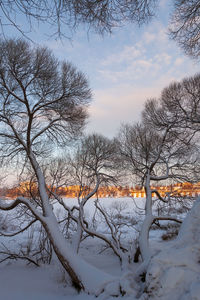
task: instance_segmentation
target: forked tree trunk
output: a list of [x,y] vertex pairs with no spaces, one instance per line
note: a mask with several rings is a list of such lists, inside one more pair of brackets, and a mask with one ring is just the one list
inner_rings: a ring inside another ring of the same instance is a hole
[[71,279],[74,286],[79,290],[84,290],[89,293],[95,293],[99,294],[103,290],[104,286],[107,282],[112,281],[114,277],[102,271],[91,265],[85,261],[78,255],[67,241],[63,235],[60,231],[59,226],[55,217],[52,210],[52,215],[46,218],[45,223],[43,220],[42,223],[52,244],[57,257],[64,268],[69,275]]
[[40,167],[35,158],[34,154],[31,152],[29,156],[32,165],[37,177],[38,183],[38,187],[42,204],[43,214],[41,219],[37,216],[46,231],[47,235],[51,242],[58,259],[71,278],[73,285],[79,290],[84,290],[90,293],[95,293],[97,290],[102,289],[105,283],[114,279],[112,276],[98,269],[84,261],[76,252],[67,241],[64,236],[61,232],[51,204],[50,203],[49,198],[46,191],[46,186],[45,179]]

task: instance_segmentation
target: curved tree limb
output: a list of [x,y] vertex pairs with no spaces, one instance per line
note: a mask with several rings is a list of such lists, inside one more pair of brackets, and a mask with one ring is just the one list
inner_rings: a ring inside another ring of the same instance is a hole
[[28,225],[16,232],[9,234],[5,234],[7,233],[0,232],[0,236],[11,237],[15,236],[25,231],[26,230],[33,224],[37,221],[37,219],[33,219]]

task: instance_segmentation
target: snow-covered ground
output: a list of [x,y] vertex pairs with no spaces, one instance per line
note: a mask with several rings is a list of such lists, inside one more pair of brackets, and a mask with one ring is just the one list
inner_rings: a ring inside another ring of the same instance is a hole
[[5,266],[0,266],[0,299],[5,300],[42,300],[46,299],[50,300],[79,299],[90,299],[89,296],[86,298],[77,295],[74,289],[64,285],[61,276],[55,269],[50,266],[45,266],[38,268],[32,266],[28,266],[22,265],[19,262],[14,264],[9,264]]
[[[177,239],[166,244],[162,251],[153,257],[148,268],[146,279],[146,288],[148,299],[177,300],[200,300],[200,225],[200,197],[195,203],[191,210],[186,217],[180,229]],[[146,299],[144,295],[143,299]]]
[[[39,267],[32,265],[27,266],[25,261],[19,260],[7,260],[0,265],[0,300],[69,300],[93,300],[98,298],[82,292],[79,295],[69,284],[67,278],[59,264],[55,261],[50,265],[43,265]],[[161,236],[164,231],[158,230],[152,230],[150,237],[153,249],[155,253],[159,251],[154,263],[151,263],[149,271],[147,275],[147,284],[148,294],[142,295],[140,299],[158,299],[183,300],[179,296],[178,290],[173,290],[175,280],[179,276],[177,280],[177,288],[183,287],[188,281],[188,277],[195,277],[194,287],[190,284],[191,292],[185,291],[185,296],[184,300],[200,300],[200,286],[198,285],[200,274],[198,271],[199,264],[195,269],[195,259],[190,262],[190,258],[181,253],[180,249],[174,250],[174,259],[177,260],[177,268],[173,266],[172,259],[167,258],[169,255],[173,256],[170,249],[177,249],[172,241],[162,241]],[[80,251],[81,256],[87,261],[98,268],[113,276],[120,276],[121,271],[119,260],[110,249],[102,251],[102,242],[96,239],[88,238],[82,244]],[[113,210],[113,206],[119,208],[119,203],[121,203],[122,212],[124,216],[131,216],[140,220],[142,219],[142,211],[138,208],[144,208],[144,199],[137,199],[135,204],[131,198],[112,199],[108,198],[100,200],[102,206],[106,207],[107,210]],[[9,249],[13,250],[26,242],[28,232],[24,232],[22,235],[11,238],[0,237],[0,242]],[[87,203],[85,210],[89,220],[95,212],[95,208],[93,204],[93,199]],[[125,237],[130,240],[132,235],[137,235],[137,230],[128,227],[124,232]],[[153,290],[158,284],[160,276],[164,287],[165,284],[165,292],[159,287],[157,293],[153,294]],[[105,233],[106,228],[101,219],[97,225],[98,229]],[[136,299],[134,293],[131,295],[126,295],[120,298],[131,300]],[[69,206],[76,204],[76,199],[65,199]],[[138,267],[136,264],[132,264],[129,271],[134,274]],[[184,253],[192,251],[196,253],[198,248],[196,243],[195,249],[188,247],[188,250]],[[63,214],[59,207],[55,204],[54,208],[58,214]],[[99,296],[99,299],[117,299],[113,297]],[[166,288],[172,289],[173,293],[166,294]],[[184,270],[180,268],[185,258]],[[163,272],[165,264],[169,273]],[[0,213],[3,219],[6,214]],[[13,228],[7,228],[9,232]],[[180,260],[177,259],[180,252]],[[184,288],[181,296],[184,296]],[[165,251],[160,252],[161,249],[165,249]],[[165,281],[168,281],[167,285]]]

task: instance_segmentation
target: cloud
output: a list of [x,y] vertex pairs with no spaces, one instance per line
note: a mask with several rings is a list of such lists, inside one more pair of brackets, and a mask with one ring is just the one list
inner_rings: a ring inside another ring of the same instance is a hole
[[175,66],[179,66],[183,64],[184,62],[184,58],[183,57],[179,57],[175,60],[174,64]]
[[[87,44],[80,39],[74,42],[72,47],[67,46],[67,43],[62,44],[52,41],[49,45],[54,51],[56,55],[68,58],[73,61],[87,74],[90,79],[94,95],[94,101],[89,109],[90,114],[90,118],[87,131],[92,132],[96,131],[110,137],[114,136],[122,122],[135,122],[140,120],[142,110],[145,102],[148,98],[159,97],[161,91],[173,81],[192,75],[199,70],[199,66],[181,53],[175,43],[169,40],[167,34],[167,29],[160,21],[153,21],[148,27],[138,30],[122,30],[110,39],[105,38],[102,42],[99,38],[91,39]],[[162,0],[163,4],[163,10],[167,4],[167,0]]]
[[169,65],[170,64],[172,60],[172,56],[165,52],[161,53],[160,53],[156,55],[155,56],[154,58],[157,63],[165,65]]
[[156,34],[148,32],[145,32],[143,38],[146,44],[152,43],[152,42],[156,40]]
[[144,45],[148,45],[153,44],[155,49],[157,49],[155,50],[167,48],[165,47],[169,45],[169,39],[167,33],[167,29],[162,23],[158,21],[154,21],[142,35],[140,38],[141,43]]
[[160,90],[160,86],[156,87],[150,87],[141,89],[136,87],[131,87],[128,85],[121,85],[116,88],[112,88],[104,90],[98,90],[94,91],[95,100],[92,104],[89,110],[90,116],[89,125],[88,123],[87,132],[96,132],[104,134],[107,136],[112,137],[116,135],[121,123],[125,123],[128,122],[133,123],[139,121],[141,116],[141,112],[143,108],[145,101],[150,98],[159,96]]
[[[145,101],[150,98],[159,97],[162,89],[168,86],[171,82],[180,80],[185,77],[186,71],[187,69],[187,74],[194,74],[195,68],[198,69],[198,66],[192,65],[190,61],[186,59],[184,60],[185,64],[181,64],[182,68],[177,68],[176,62],[180,63],[182,61],[174,58],[163,53],[163,55],[154,57],[152,60],[139,60],[135,62],[129,67],[131,68],[120,72],[115,72],[110,70],[109,76],[115,78],[116,82],[112,85],[111,83],[109,88],[103,88],[100,90],[94,90],[94,97],[95,101],[90,108],[90,121],[87,128],[88,132],[98,132],[110,137],[116,135],[121,123],[131,122],[131,123],[139,121],[141,117],[141,111],[143,110]],[[163,72],[163,65],[161,64],[162,58],[165,62],[166,69]],[[134,77],[133,81],[123,80],[122,78]],[[104,69],[104,76],[107,76],[106,72]],[[141,79],[136,81],[138,75]],[[134,63],[136,68],[132,68]],[[152,73],[154,69],[155,74]]]
[[[103,58],[98,65],[98,73],[102,80],[110,81],[110,84],[119,85],[122,83],[128,83],[134,85],[140,85],[145,84],[148,86],[154,85],[158,79],[166,77],[171,78],[180,78],[180,76],[185,76],[185,72],[187,70],[191,70],[191,62],[188,58],[183,56],[173,41],[169,40],[166,34],[166,28],[159,22],[154,22],[148,29],[142,33],[138,42],[133,41],[129,41],[126,45],[122,44],[121,47],[117,46],[117,51]],[[192,72],[198,71],[198,66],[195,66]],[[183,70],[183,65],[184,65],[185,71]]]
[[172,64],[174,59],[172,56],[164,52],[158,54],[149,56],[145,55],[141,55],[141,56],[135,59],[130,60],[128,64],[124,63],[118,64],[116,63],[115,67],[106,67],[99,69],[99,73],[103,78],[108,80],[112,82],[112,83],[131,82],[134,84],[134,82],[138,84],[138,81],[142,81],[150,84],[154,78],[161,76],[162,70]]
[[135,45],[130,46],[124,46],[124,48],[120,52],[110,55],[100,62],[102,66],[107,66],[115,64],[118,64],[131,61],[142,55],[144,51],[144,49],[138,45],[134,46]]

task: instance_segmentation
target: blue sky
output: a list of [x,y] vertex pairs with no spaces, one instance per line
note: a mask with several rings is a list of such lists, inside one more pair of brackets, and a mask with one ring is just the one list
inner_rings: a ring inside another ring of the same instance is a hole
[[42,33],[48,29],[34,25],[34,30],[31,36],[36,43],[46,45],[53,50],[56,57],[70,61],[86,74],[93,92],[93,101],[89,109],[90,115],[87,132],[96,132],[101,133],[109,137],[113,137],[117,132],[122,122],[134,122],[139,120],[144,103],[147,98],[158,97],[162,89],[168,85],[171,81],[179,80],[187,76],[193,75],[199,71],[199,63],[185,56],[179,49],[173,41],[170,41],[167,35],[167,23],[170,11],[170,1],[165,0],[161,0],[159,10],[155,19],[149,24],[139,28],[135,25],[128,24],[124,27],[116,29],[113,34],[102,37],[92,33],[88,34],[83,28],[79,28],[73,36],[73,40],[64,39],[60,41],[47,37]]

